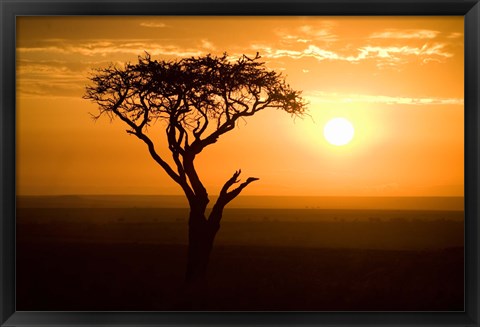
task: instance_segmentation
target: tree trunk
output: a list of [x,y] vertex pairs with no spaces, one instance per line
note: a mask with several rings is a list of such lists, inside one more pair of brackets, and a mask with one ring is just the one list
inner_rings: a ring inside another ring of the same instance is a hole
[[195,283],[204,281],[206,278],[207,267],[215,236],[218,230],[218,229],[213,228],[212,224],[206,220],[203,214],[199,217],[198,216],[192,219],[192,212],[191,215],[189,225],[189,237],[187,266],[186,277],[186,283]]
[[207,303],[208,296],[207,279],[207,268],[215,236],[219,228],[219,224],[212,224],[212,222],[207,220],[204,213],[191,210],[189,220],[189,238],[187,264],[184,292],[181,302],[181,309],[186,310],[201,310]]

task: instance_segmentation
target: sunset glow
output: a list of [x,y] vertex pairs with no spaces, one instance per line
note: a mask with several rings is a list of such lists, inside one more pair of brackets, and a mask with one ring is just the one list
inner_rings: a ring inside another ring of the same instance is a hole
[[[328,196],[463,196],[464,180],[463,17],[113,17],[73,17],[17,17],[17,191],[19,195],[76,194],[183,194],[181,190],[150,157],[144,144],[125,132],[126,126],[120,121],[104,117],[94,122],[89,115],[98,113],[97,105],[82,99],[92,69],[134,62],[147,51],[154,59],[169,60],[209,54],[220,55],[226,52],[235,59],[243,54],[254,56],[258,52],[267,67],[281,73],[292,88],[302,91],[302,96],[308,103],[308,115],[296,119],[279,110],[268,109],[239,122],[236,127],[199,155],[196,163],[198,172],[210,194],[218,194],[223,184],[237,170],[261,179],[244,191],[243,195]],[[159,121],[149,131],[161,155],[172,165],[173,160],[165,140],[164,126]],[[331,123],[336,116],[350,122],[353,127],[337,125]]]

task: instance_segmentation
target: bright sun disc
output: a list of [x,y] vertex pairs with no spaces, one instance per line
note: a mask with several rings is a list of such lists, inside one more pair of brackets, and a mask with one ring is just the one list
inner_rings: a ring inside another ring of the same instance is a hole
[[348,144],[353,138],[354,134],[354,128],[352,124],[348,120],[344,118],[336,118],[329,120],[326,124],[324,128],[324,136],[329,143],[333,145],[340,146]]

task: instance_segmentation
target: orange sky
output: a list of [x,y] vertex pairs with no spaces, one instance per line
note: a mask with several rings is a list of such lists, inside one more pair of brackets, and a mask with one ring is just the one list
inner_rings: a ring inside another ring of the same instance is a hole
[[[303,91],[304,98],[309,101],[309,117],[294,120],[286,113],[268,109],[250,118],[201,153],[197,160],[198,170],[210,194],[216,194],[235,170],[241,168],[245,176],[257,176],[261,180],[252,184],[241,194],[263,195],[463,196],[464,163],[463,156],[463,17],[135,17],[22,17],[17,19],[17,194],[181,194],[181,190],[150,157],[144,143],[124,132],[126,128],[119,120],[112,123],[105,117],[94,123],[88,114],[97,112],[95,105],[82,98],[91,68],[133,61],[146,50],[157,60],[220,53],[253,55],[258,51],[269,68],[283,72],[292,88]],[[355,127],[355,138],[347,145],[339,147],[328,144],[323,136],[323,125],[333,117],[346,117]],[[159,151],[169,159],[168,148]]]

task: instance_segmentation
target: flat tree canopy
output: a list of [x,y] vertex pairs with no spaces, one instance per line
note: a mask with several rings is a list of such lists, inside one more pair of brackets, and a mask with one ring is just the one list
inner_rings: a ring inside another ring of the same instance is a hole
[[[253,59],[244,55],[235,59],[225,55],[218,57],[210,55],[180,59],[175,61],[153,60],[147,52],[136,64],[127,63],[123,68],[113,66],[96,70],[91,80],[94,84],[87,86],[84,98],[89,99],[98,104],[99,112],[95,117],[107,115],[112,119],[116,117],[125,122],[130,128],[126,131],[136,136],[147,144],[153,157],[176,182],[180,184],[188,197],[202,190],[185,172],[184,161],[190,161],[207,146],[216,142],[221,135],[233,129],[239,119],[253,115],[257,112],[267,108],[276,108],[297,116],[304,114],[306,106],[298,91],[293,90],[285,81],[281,74],[267,69],[258,54]],[[166,137],[177,168],[173,170],[158,154],[152,141],[148,136],[148,128],[158,120],[166,122]],[[192,185],[184,187],[187,180]]]

